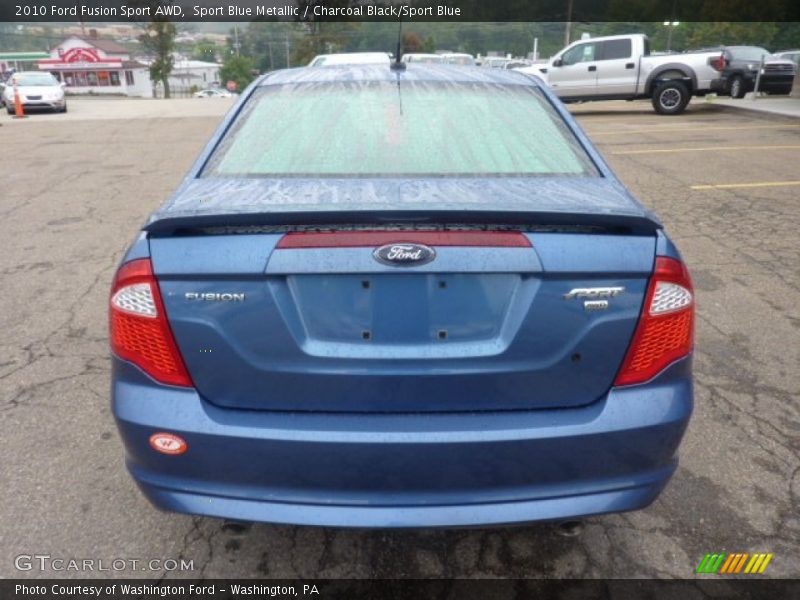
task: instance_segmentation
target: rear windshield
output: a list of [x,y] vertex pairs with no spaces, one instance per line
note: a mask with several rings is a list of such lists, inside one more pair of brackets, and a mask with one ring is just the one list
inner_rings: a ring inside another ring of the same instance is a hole
[[598,175],[596,168],[569,128],[540,91],[533,86],[474,83],[404,82],[399,85],[395,82],[328,82],[265,86],[255,91],[214,153],[204,171],[204,176],[231,177],[327,176],[523,176]]
[[733,59],[744,60],[760,61],[763,55],[769,57],[770,53],[766,49],[758,47],[734,47],[730,48]]

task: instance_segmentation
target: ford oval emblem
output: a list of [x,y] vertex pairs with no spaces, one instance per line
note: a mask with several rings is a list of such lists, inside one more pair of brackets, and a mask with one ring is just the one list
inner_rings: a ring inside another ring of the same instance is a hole
[[434,260],[436,255],[434,249],[425,245],[413,243],[398,242],[396,243],[388,244],[375,249],[373,253],[374,258],[379,262],[386,265],[407,267],[424,265]]

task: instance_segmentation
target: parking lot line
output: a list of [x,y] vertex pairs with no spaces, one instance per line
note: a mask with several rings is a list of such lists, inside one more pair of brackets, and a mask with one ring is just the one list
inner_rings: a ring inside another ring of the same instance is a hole
[[[650,125],[669,126],[690,123],[700,124],[712,122],[708,114],[688,115],[684,115],[680,120],[665,125],[664,118],[654,117],[650,115],[640,115],[633,113],[625,115],[629,120],[621,124],[619,116],[614,118],[598,118],[573,111],[572,115],[584,125],[605,124],[611,123],[623,127]],[[746,123],[757,123],[759,119],[741,119]]]
[[623,135],[644,133],[673,132],[696,132],[705,133],[711,131],[738,130],[793,129],[800,128],[800,124],[783,124],[779,125],[758,125],[750,126],[746,125],[732,126],[705,127],[699,128],[697,126],[691,127],[657,127],[645,129],[623,129],[592,131],[586,131],[590,136],[609,135]]
[[[619,123],[619,117],[611,119],[600,118],[596,118],[589,116],[585,116],[579,113],[572,113],[573,117],[579,120],[582,124],[586,125],[605,124],[612,123],[616,125],[624,126],[637,125],[635,126],[650,125],[663,125],[663,119],[652,119],[646,120],[638,119],[633,115],[631,115],[631,122],[623,123],[624,124]],[[684,123],[689,120],[695,122],[699,119],[691,119],[685,118],[680,122]]]
[[764,146],[711,146],[658,149],[646,149],[615,151],[610,153],[614,155],[631,155],[654,154],[676,153],[706,151],[730,151],[753,150],[785,150],[800,149],[800,145],[768,145]]
[[718,184],[712,184],[696,185],[690,186],[691,189],[696,190],[723,189],[745,188],[768,187],[777,187],[796,186],[800,185],[800,180],[794,180],[792,181],[783,181],[761,182],[740,183]]

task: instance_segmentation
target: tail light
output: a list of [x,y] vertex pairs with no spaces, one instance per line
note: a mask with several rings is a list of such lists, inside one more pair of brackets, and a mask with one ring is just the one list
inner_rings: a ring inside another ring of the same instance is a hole
[[192,387],[192,383],[170,329],[157,282],[153,274],[150,259],[137,259],[123,265],[118,271],[113,282],[110,300],[110,341],[112,352],[120,358],[136,364],[157,381],[171,385]]
[[719,56],[709,59],[709,65],[717,71],[722,71],[727,67],[727,62],[723,54]]
[[674,361],[689,354],[693,348],[694,324],[694,301],[692,283],[687,269],[683,263],[671,258],[657,257],[654,272],[649,284],[638,325],[620,371],[613,385],[619,386],[641,383],[650,379]]

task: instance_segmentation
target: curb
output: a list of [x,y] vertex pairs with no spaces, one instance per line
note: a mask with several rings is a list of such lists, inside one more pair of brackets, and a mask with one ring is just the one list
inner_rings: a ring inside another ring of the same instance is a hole
[[787,97],[789,107],[785,108],[779,107],[766,107],[758,102],[769,102],[771,99],[757,99],[754,101],[750,98],[744,98],[739,100],[718,102],[714,100],[705,100],[705,103],[725,109],[740,110],[761,113],[761,114],[779,116],[793,118],[800,118],[800,99]]

